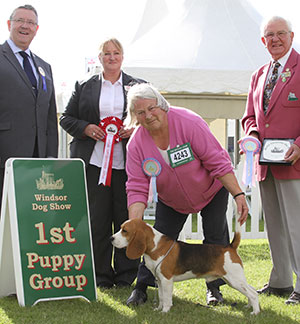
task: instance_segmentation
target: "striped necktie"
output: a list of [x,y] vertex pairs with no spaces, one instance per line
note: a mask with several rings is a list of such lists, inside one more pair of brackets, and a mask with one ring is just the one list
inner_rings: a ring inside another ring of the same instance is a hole
[[263,105],[264,113],[266,114],[270,100],[272,92],[274,88],[278,78],[278,70],[280,66],[280,63],[275,61],[274,61],[272,65],[273,69],[271,76],[268,81],[265,88],[264,92],[263,101]]
[[30,82],[31,82],[33,90],[34,90],[35,94],[37,94],[37,81],[32,69],[32,67],[29,60],[28,55],[26,52],[22,51],[19,52],[23,59],[23,66],[24,70],[26,73]]

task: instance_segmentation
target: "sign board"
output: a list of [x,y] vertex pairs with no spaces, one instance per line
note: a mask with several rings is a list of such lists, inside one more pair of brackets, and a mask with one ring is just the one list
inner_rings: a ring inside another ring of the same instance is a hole
[[7,161],[5,170],[0,227],[0,298],[16,292],[20,306],[33,305],[41,301],[81,297],[90,300],[96,300],[96,288],[90,226],[85,174],[83,161],[79,159],[20,159],[14,158]]

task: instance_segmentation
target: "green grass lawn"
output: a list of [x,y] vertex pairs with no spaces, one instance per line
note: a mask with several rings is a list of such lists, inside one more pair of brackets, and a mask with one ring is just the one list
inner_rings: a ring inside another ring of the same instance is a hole
[[[222,292],[226,301],[224,305],[210,308],[204,307],[206,290],[205,281],[200,279],[174,283],[173,306],[168,314],[164,314],[154,310],[154,303],[158,298],[156,289],[152,288],[148,289],[148,301],[145,305],[135,308],[126,307],[126,301],[131,291],[130,288],[103,290],[97,289],[98,297],[96,301],[89,303],[81,299],[42,302],[32,307],[19,307],[15,297],[0,298],[0,324],[95,324],[99,323],[108,324],[206,324],[226,324],[246,324],[250,323],[269,324],[300,324],[300,305],[293,306],[284,304],[285,298],[270,296],[259,296],[261,313],[256,316],[250,315],[250,310],[245,308],[247,301],[246,297],[228,286],[222,286]],[[244,263],[245,272],[248,282],[256,288],[262,287],[268,280],[271,265],[267,240],[242,240],[239,251]]]

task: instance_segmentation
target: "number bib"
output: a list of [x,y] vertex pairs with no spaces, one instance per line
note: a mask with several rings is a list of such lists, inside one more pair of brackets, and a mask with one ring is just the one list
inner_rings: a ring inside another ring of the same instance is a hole
[[194,158],[193,153],[191,148],[190,143],[186,143],[182,145],[178,145],[178,146],[167,151],[171,167],[174,168],[187,163],[193,160],[194,160]]

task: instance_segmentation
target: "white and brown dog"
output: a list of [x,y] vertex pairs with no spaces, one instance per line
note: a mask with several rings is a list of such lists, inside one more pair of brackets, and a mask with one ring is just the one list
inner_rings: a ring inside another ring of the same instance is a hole
[[118,232],[111,237],[112,244],[117,248],[126,248],[126,254],[129,259],[136,259],[144,255],[145,262],[147,267],[158,281],[159,303],[158,309],[164,312],[168,312],[172,306],[172,302],[173,282],[194,278],[204,278],[208,282],[212,281],[218,278],[222,278],[233,288],[238,290],[248,298],[248,307],[252,306],[253,310],[252,314],[258,314],[260,310],[257,291],[247,283],[244,273],[241,259],[237,252],[241,237],[240,232],[240,225],[237,226],[233,240],[230,245],[226,246],[210,244],[190,244],[179,241],[175,241],[159,232],[143,221],[139,219],[133,219],[123,223],[119,232]]

